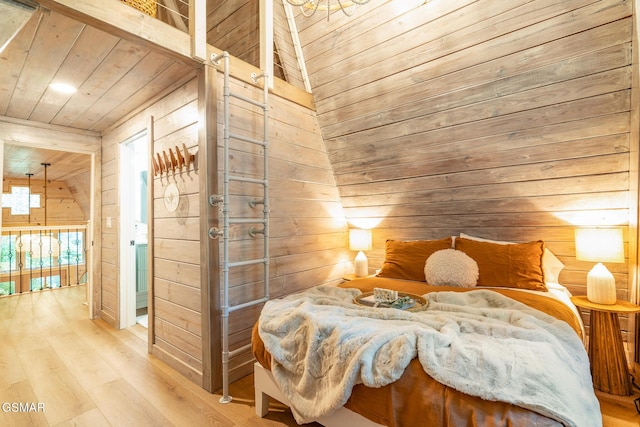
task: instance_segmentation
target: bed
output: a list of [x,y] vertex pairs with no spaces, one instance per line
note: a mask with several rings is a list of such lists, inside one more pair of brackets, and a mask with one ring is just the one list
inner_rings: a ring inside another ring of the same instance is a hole
[[[599,405],[592,388],[588,360],[583,344],[584,329],[577,309],[571,304],[568,291],[556,282],[562,265],[540,242],[515,243],[490,241],[464,236],[436,240],[407,242],[387,241],[384,263],[377,276],[356,279],[335,287],[320,287],[267,304],[253,330],[256,411],[259,416],[266,416],[270,396],[290,406],[298,423],[317,421],[326,426],[420,426],[521,426],[602,425]],[[353,301],[362,293],[371,292],[376,287],[423,296],[427,302],[425,309],[414,312],[357,306]],[[509,353],[512,360],[495,367],[487,356],[477,357],[476,351],[488,352],[496,360]],[[333,343],[335,331],[323,323],[322,317],[344,329],[338,343]],[[438,333],[423,332],[436,328]],[[435,350],[429,340],[436,340]]]

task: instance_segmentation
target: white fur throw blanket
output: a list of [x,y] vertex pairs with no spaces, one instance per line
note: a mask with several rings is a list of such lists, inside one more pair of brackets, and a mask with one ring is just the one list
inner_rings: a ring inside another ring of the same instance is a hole
[[445,292],[427,294],[428,306],[426,311],[412,313],[395,309],[362,307],[351,303],[360,290],[321,286],[308,291],[266,303],[259,320],[259,334],[272,357],[272,372],[279,387],[292,403],[292,410],[297,421],[302,424],[331,413],[347,401],[355,384],[362,383],[369,387],[381,387],[398,379],[411,360],[417,356],[426,372],[440,382],[465,393],[493,401],[503,401],[527,408],[570,426],[600,426],[602,422],[599,404],[594,394],[587,355],[578,335],[565,323],[500,294],[486,290],[477,290],[463,293]]

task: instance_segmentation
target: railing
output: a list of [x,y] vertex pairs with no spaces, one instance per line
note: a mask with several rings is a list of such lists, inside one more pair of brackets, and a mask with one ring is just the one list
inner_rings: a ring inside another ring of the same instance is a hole
[[186,0],[162,0],[157,2],[158,6],[158,18],[167,23],[189,34],[189,2]]
[[121,0],[122,2],[131,6],[170,25],[171,25],[189,34],[189,0],[183,0]]
[[64,226],[32,227],[3,227],[1,235],[0,266],[0,297],[15,294],[86,283],[87,270],[86,265],[86,225],[66,225]]

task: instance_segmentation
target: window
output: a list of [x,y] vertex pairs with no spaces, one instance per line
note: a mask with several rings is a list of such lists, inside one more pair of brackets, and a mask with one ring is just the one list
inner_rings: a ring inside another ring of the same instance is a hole
[[29,187],[17,186],[11,186],[11,193],[2,193],[2,208],[11,208],[11,215],[25,215],[29,214],[29,208],[40,208],[40,195],[36,194],[30,194],[30,190]]
[[59,232],[60,252],[58,262],[62,265],[69,265],[82,264],[85,262],[84,257],[84,231],[74,231],[70,232]]
[[15,240],[15,236],[9,235],[3,235],[2,238],[0,252],[0,271],[7,271],[16,269],[16,255]]

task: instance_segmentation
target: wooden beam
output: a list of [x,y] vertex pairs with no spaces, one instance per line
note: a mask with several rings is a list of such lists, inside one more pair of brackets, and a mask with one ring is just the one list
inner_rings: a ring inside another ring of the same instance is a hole
[[297,26],[291,4],[283,2],[284,9],[288,25],[289,31],[291,35],[294,49],[298,66],[300,70],[305,88],[306,91],[310,93],[312,92],[303,52],[300,40]]
[[29,121],[0,116],[0,141],[8,143],[52,150],[68,151],[72,151],[80,153],[92,154],[101,150],[101,138],[99,134],[100,133],[45,124]]
[[127,40],[138,43],[155,50],[162,52],[168,56],[196,66],[200,63],[191,58],[190,35],[141,12],[117,0],[39,0],[40,5],[46,8],[72,18],[106,32]]
[[[77,20],[81,22],[129,41],[141,44],[149,48],[162,53],[169,57],[197,67],[201,66],[201,46],[196,47],[196,58],[192,57],[192,43],[190,35],[139,11],[116,0],[39,0],[40,5],[46,8]],[[273,94],[283,97],[308,108],[315,110],[315,105],[312,95],[280,79],[274,79]],[[248,83],[253,84],[250,77],[252,73],[261,73],[259,69],[244,62],[232,56],[230,73],[234,77]],[[221,54],[221,50],[207,44],[204,56],[208,61],[212,53]],[[201,11],[197,6],[193,6],[198,14],[206,16],[206,11]],[[196,31],[196,36],[200,40],[204,40]],[[206,31],[206,22],[204,27],[202,31]],[[196,21],[203,18],[196,17]]]
[[24,4],[13,1],[8,2],[4,1],[0,1],[0,53],[6,47],[27,22],[35,11],[35,8]]
[[199,61],[203,62],[208,58],[206,57],[207,51],[207,27],[206,19],[207,15],[206,6],[206,0],[194,0],[189,3],[189,12],[190,16],[189,23],[189,30],[191,41],[191,56]]
[[[313,95],[278,78],[274,78],[274,86],[270,93],[291,101],[299,105],[315,111],[315,104]],[[251,74],[254,73],[260,74],[262,70],[230,55],[230,75],[235,78],[241,81],[255,86],[255,83],[251,79]],[[221,58],[222,51],[208,44],[208,57],[210,58],[212,54]],[[222,60],[216,66],[220,72],[223,68]],[[258,86],[261,87],[262,83],[260,80]]]
[[274,44],[273,23],[273,0],[265,0],[260,3],[260,67],[268,76],[268,85],[269,89],[273,89],[274,75],[274,55],[273,48]]
[[[628,257],[629,279],[629,292],[631,302],[638,304],[640,300],[639,278],[640,272],[638,266],[640,262],[640,255],[638,250],[640,214],[638,207],[640,199],[640,175],[639,171],[640,163],[640,91],[639,87],[640,81],[640,55],[637,48],[640,41],[640,23],[637,12],[640,8],[640,0],[634,0],[633,31],[632,83],[631,98],[629,175],[630,173],[629,204],[629,253]],[[633,333],[628,334],[630,357],[631,361],[636,362],[640,361],[640,329],[637,322],[637,316],[630,316],[630,329]]]
[[201,240],[203,248],[200,253],[201,284],[202,342],[203,346],[202,387],[206,390],[212,392],[222,387],[222,351],[220,335],[221,323],[220,282],[219,259],[219,241],[210,239],[207,231],[212,227],[219,227],[218,209],[210,206],[209,201],[209,195],[217,193],[217,189],[219,185],[217,169],[218,162],[217,153],[217,99],[216,86],[217,71],[211,67],[205,67],[200,71],[199,86],[198,107],[199,111],[198,144],[199,167],[198,173],[200,190],[200,218]]
[[[147,269],[148,291],[147,311],[148,317],[147,340],[147,347],[149,354],[153,353],[153,347],[155,343],[155,324],[154,305],[156,290],[155,285],[154,264],[155,244],[149,244],[147,247]],[[155,180],[148,175],[147,181],[148,183],[146,206],[147,211],[148,225],[147,236],[148,242],[154,242],[154,192]],[[155,118],[152,114],[148,119],[147,130],[147,147],[148,153],[154,154],[155,144],[154,124]],[[147,171],[153,171],[153,155],[149,156]]]

